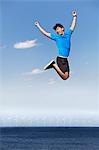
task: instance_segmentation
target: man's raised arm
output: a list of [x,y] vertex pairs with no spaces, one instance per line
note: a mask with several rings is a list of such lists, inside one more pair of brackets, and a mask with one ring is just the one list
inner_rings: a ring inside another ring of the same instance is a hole
[[49,38],[51,38],[51,34],[47,32],[40,26],[39,22],[35,21],[37,22],[34,23],[43,34]]
[[72,12],[73,20],[70,28],[73,32],[74,30],[76,25],[77,15],[76,11],[74,11]]

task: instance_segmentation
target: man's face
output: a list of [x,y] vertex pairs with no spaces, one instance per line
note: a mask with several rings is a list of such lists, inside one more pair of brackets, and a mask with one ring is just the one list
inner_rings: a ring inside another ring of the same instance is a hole
[[63,35],[64,33],[64,28],[58,27],[56,29],[56,33],[60,35]]

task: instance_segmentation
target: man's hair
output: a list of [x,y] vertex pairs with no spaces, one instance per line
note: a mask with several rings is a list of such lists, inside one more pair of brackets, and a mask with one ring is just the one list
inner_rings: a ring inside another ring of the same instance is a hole
[[55,31],[57,27],[65,28],[64,27],[64,26],[59,23],[57,23],[53,28]]

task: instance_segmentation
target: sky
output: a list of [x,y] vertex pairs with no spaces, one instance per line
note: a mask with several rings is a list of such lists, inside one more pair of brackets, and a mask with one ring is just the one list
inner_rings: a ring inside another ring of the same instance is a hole
[[[0,81],[0,92],[1,96],[0,101],[0,126],[14,126],[18,125],[23,126],[49,126],[47,125],[54,126],[62,125],[65,126],[99,126],[99,93],[98,95],[99,87],[99,50],[99,20],[98,16],[99,10],[99,4],[98,0],[53,0],[55,1],[49,0],[29,0],[14,0],[16,1],[8,0],[0,0],[0,23],[1,21],[0,30]],[[40,24],[47,32],[54,33],[53,26],[57,23],[63,24],[66,31],[70,26],[73,18],[71,14],[73,10],[77,10],[77,24],[75,30],[72,35],[71,44],[71,49],[69,59],[68,57],[70,68],[70,78],[64,82],[53,69],[46,71],[43,70],[44,66],[52,59],[56,59],[58,52],[55,42],[41,34],[41,33],[34,24],[35,21],[39,21]]]

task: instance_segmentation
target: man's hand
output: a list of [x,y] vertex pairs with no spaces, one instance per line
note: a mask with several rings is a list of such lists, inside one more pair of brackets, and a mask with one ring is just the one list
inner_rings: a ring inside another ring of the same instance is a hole
[[70,28],[71,28],[72,31],[74,31],[76,24],[77,16],[77,12],[76,11],[72,11],[73,20]]
[[77,16],[77,12],[76,11],[72,11],[72,15],[73,17]]
[[37,21],[34,22],[35,26],[39,26],[39,22]]

